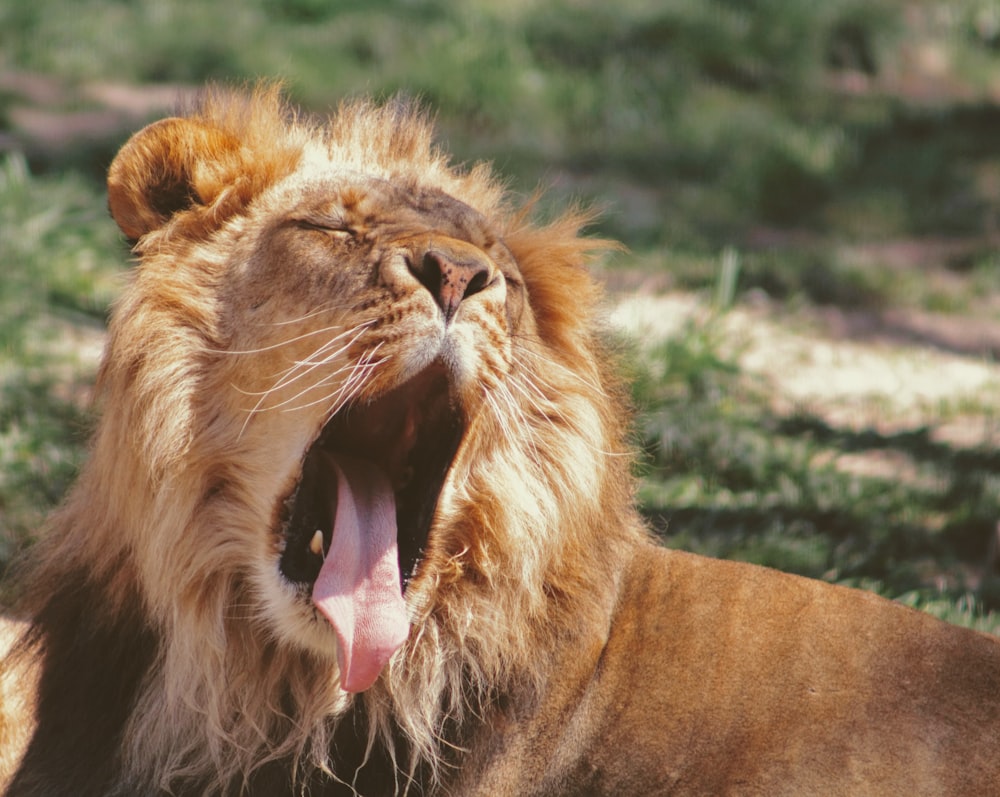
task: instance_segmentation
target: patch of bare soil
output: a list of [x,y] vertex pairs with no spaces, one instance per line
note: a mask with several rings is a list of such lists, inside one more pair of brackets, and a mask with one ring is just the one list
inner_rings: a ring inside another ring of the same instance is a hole
[[[886,434],[929,426],[935,439],[962,447],[994,444],[1000,434],[1000,365],[993,353],[1000,350],[1000,323],[894,310],[879,314],[828,309],[790,314],[766,301],[757,306],[741,306],[719,315],[706,302],[691,294],[631,292],[612,294],[612,322],[646,345],[680,334],[689,322],[718,325],[722,341],[746,373],[760,377],[770,384],[773,407],[782,414],[803,411],[818,416],[835,428],[873,429]],[[886,462],[857,465],[862,468],[891,466]]]

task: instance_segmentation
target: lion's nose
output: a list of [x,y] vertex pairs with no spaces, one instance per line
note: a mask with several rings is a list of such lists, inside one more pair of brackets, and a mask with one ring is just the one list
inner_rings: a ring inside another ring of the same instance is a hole
[[493,278],[493,268],[485,255],[477,252],[461,251],[452,252],[442,249],[430,248],[418,259],[411,261],[410,270],[421,283],[434,297],[443,312],[446,323],[452,319],[464,299],[481,291],[489,285]]

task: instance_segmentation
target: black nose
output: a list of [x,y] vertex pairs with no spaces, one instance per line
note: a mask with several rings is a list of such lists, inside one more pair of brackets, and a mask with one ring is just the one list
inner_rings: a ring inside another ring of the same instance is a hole
[[490,265],[484,254],[481,259],[465,252],[457,255],[429,248],[418,262],[411,261],[410,270],[434,297],[444,314],[446,322],[452,319],[464,299],[481,291],[490,283]]

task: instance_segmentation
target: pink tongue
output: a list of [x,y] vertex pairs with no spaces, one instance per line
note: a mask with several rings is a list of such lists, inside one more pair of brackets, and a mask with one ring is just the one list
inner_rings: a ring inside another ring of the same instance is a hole
[[312,599],[317,608],[331,623],[338,637],[341,686],[347,692],[362,692],[373,684],[393,653],[406,641],[409,629],[402,593],[397,551],[394,495],[386,476],[373,464],[348,457],[326,455],[328,465],[336,472],[338,487],[337,509],[331,544],[313,588]]

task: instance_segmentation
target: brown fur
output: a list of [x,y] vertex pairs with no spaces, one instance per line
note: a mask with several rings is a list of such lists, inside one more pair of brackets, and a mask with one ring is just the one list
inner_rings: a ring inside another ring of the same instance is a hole
[[[37,690],[24,680],[30,718],[0,726],[0,738],[31,738],[12,774],[11,795],[184,794],[885,794],[1000,794],[1000,643],[865,594],[749,566],[702,559],[657,548],[635,514],[621,388],[595,333],[596,288],[583,267],[589,252],[606,245],[577,235],[584,218],[571,214],[539,228],[513,206],[485,166],[460,172],[431,147],[429,124],[407,104],[348,103],[322,128],[293,117],[272,87],[246,95],[215,92],[194,114],[152,125],[128,142],[109,171],[109,205],[140,258],[134,277],[115,309],[100,380],[104,409],[88,466],[37,547],[25,576],[25,613],[33,620],[4,668],[35,668]],[[356,696],[342,692],[331,632],[279,573],[285,500],[295,487],[306,451],[330,418],[348,406],[362,413],[416,373],[447,374],[450,401],[466,418],[466,431],[437,500],[423,556],[405,592],[411,634],[372,688]],[[477,262],[486,278],[446,325],[416,265],[431,250],[450,262]]]

